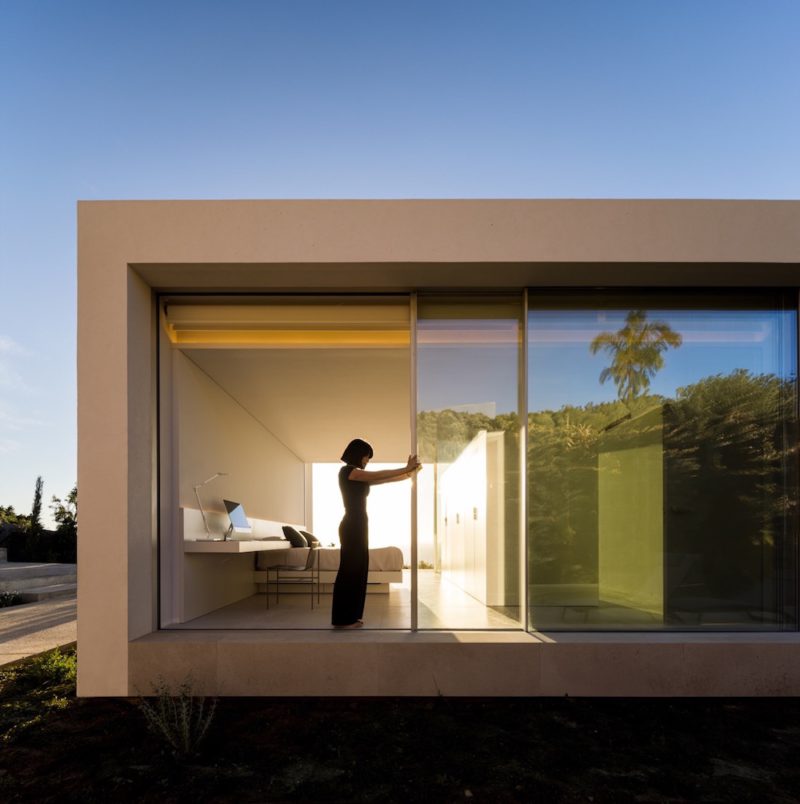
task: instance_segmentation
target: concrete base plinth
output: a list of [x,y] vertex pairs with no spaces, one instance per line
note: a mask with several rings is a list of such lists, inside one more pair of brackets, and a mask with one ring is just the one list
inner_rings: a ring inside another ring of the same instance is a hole
[[588,634],[530,635],[526,633],[341,631],[280,632],[162,631],[131,642],[129,654],[129,694],[149,693],[159,677],[176,686],[191,674],[195,694],[219,696],[417,696],[800,696],[800,634]]

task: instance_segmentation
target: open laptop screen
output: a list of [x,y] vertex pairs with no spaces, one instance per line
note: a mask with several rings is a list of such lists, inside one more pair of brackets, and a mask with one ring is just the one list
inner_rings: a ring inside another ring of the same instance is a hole
[[252,528],[245,514],[242,504],[237,502],[231,501],[224,499],[224,503],[230,519],[232,531],[235,533],[242,533],[247,534],[252,533]]

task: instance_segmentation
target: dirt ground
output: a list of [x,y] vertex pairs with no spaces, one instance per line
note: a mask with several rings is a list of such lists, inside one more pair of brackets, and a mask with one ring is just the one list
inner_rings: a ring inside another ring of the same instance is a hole
[[31,680],[23,666],[0,674],[0,801],[248,802],[315,801],[356,802],[476,801],[499,802],[800,802],[800,699],[722,700],[588,699],[220,699],[205,738],[196,754],[178,760],[160,737],[149,730],[137,700],[75,698],[72,681]]

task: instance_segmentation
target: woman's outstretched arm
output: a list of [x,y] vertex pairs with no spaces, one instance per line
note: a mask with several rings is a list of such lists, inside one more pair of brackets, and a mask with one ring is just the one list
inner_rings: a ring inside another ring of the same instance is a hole
[[370,481],[369,485],[377,485],[399,481],[412,477],[417,471],[421,470],[421,464],[415,469],[411,470],[399,475],[388,478]]
[[378,484],[399,481],[409,477],[421,468],[421,463],[416,455],[410,455],[406,466],[391,469],[374,471],[369,471],[357,468],[353,468],[348,479],[371,484]]

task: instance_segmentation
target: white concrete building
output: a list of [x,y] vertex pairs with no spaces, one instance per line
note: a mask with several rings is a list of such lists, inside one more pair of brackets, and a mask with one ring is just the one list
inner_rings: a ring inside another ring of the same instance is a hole
[[[198,694],[224,695],[800,695],[797,580],[797,373],[800,201],[296,201],[86,202],[79,203],[79,485],[81,496],[78,611],[79,695],[134,695],[160,676],[180,682],[191,671]],[[316,465],[336,463],[346,443],[356,435],[374,443],[375,461],[398,464],[419,450],[426,468],[394,496],[370,495],[372,540],[390,543],[373,561],[364,630],[340,632],[328,626],[336,549],[319,552],[319,573],[272,575],[268,609],[264,591],[269,565],[305,559],[307,550],[279,541],[283,525],[336,536],[336,516],[314,514]],[[229,523],[223,500],[242,503],[253,532],[220,541]]]

